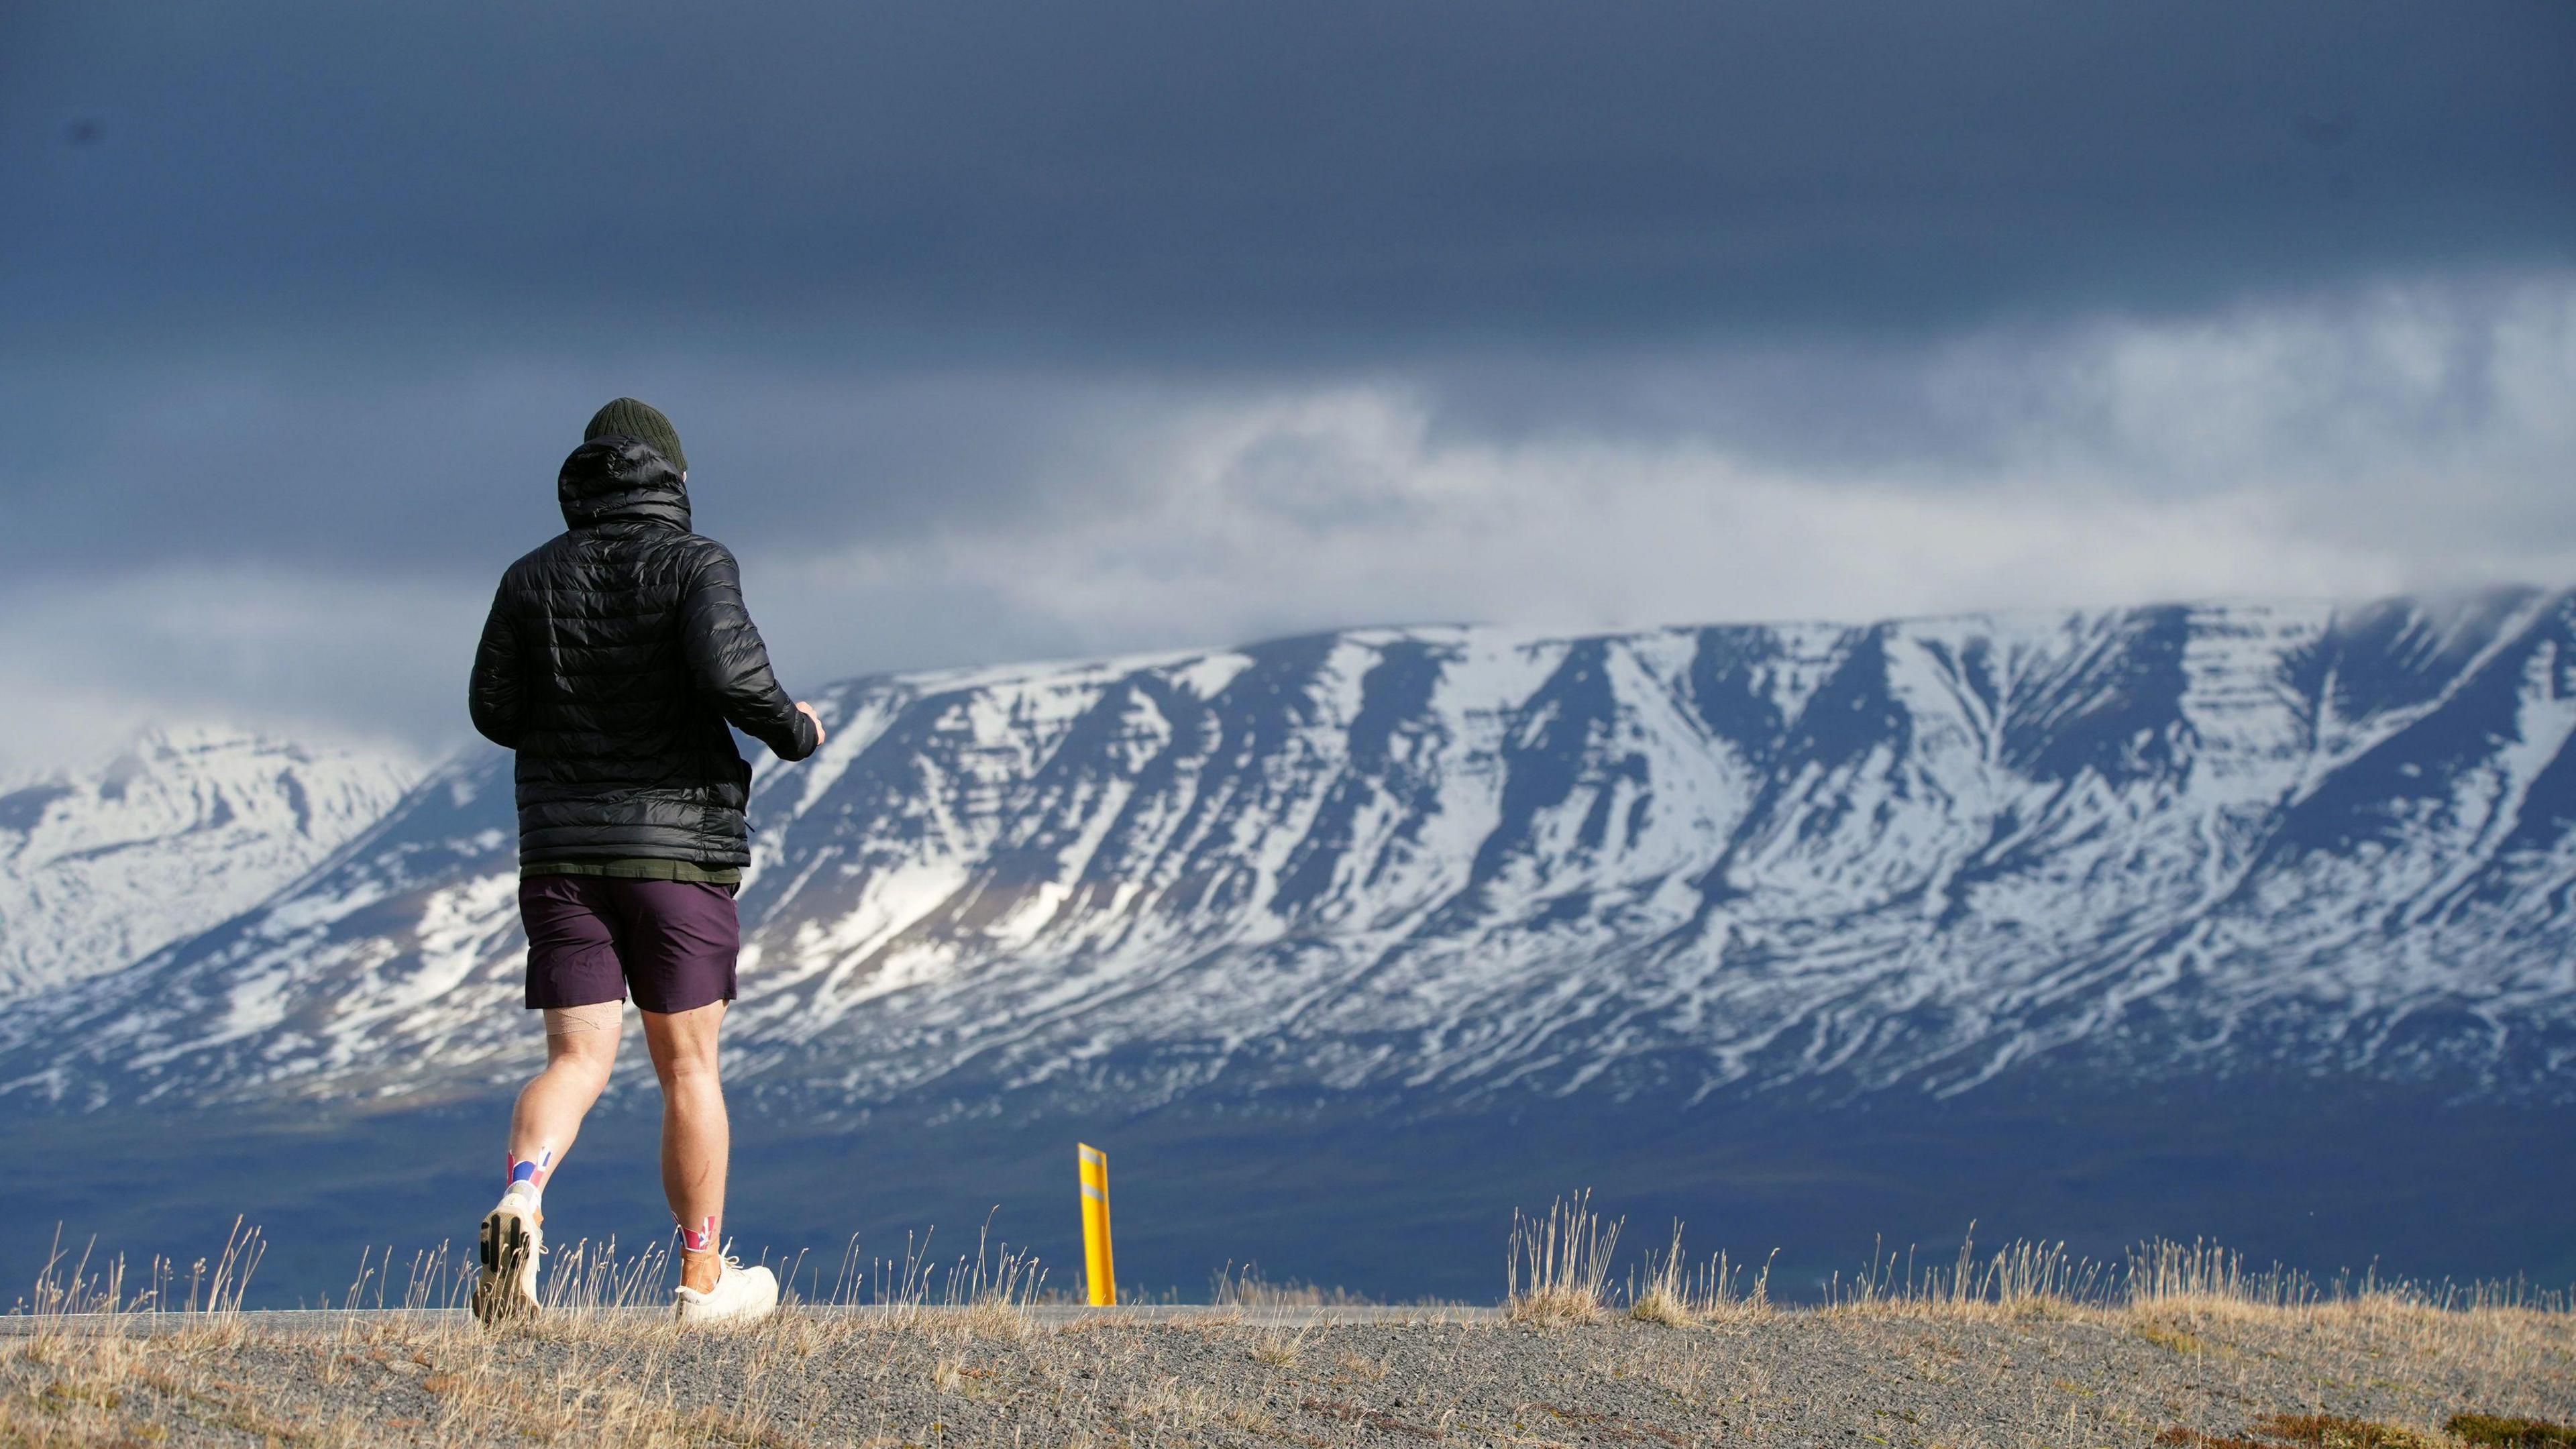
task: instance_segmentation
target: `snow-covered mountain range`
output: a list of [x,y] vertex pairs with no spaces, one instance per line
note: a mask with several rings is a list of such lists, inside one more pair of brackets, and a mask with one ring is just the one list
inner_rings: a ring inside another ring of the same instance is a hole
[[419,763],[401,754],[307,747],[236,731],[178,727],[150,732],[100,768],[0,781],[0,1000],[112,971],[261,903],[385,814],[423,774]]
[[[2351,607],[2238,603],[1844,625],[1729,625],[1574,638],[1468,627],[1358,630],[1206,653],[853,680],[816,695],[833,736],[809,763],[762,762],[755,783],[755,872],[743,891],[746,993],[729,1032],[736,1079],[829,1108],[898,1101],[1364,1097],[1487,1102],[1525,1093],[1698,1094],[1785,1086],[1961,1092],[2033,1064],[2146,1077],[2270,1071],[2355,1073],[2509,1097],[2566,1097],[2576,1015],[2576,595],[2517,591]],[[23,1101],[454,1095],[517,1076],[540,1051],[522,1011],[508,759],[481,749],[441,765],[320,867],[227,921],[0,1017],[0,1082]]]

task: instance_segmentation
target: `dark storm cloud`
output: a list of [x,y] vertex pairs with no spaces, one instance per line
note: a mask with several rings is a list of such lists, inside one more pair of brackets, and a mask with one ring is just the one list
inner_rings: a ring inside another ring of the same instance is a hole
[[1432,334],[1568,337],[1738,324],[1932,325],[2015,306],[2192,306],[2257,285],[2305,285],[2352,270],[2566,259],[2576,217],[2576,10],[2541,0],[2472,4],[1701,3],[937,3],[903,5],[286,7],[90,5],[19,13],[0,76],[12,218],[4,239],[12,320],[50,334],[299,324],[325,314],[482,346],[495,331],[553,343],[575,325],[610,339],[781,327],[826,346],[853,324],[919,336],[1280,356],[1305,344],[1370,348]]
[[[1041,518],[1052,508],[1105,506],[1115,471],[1093,458],[1102,428],[1116,426],[1085,381],[978,373],[964,378],[828,369],[803,358],[688,358],[609,347],[600,354],[389,359],[354,346],[297,354],[274,342],[184,361],[0,357],[0,395],[9,398],[13,435],[0,476],[11,526],[0,532],[0,558],[22,572],[263,560],[306,569],[390,569],[414,575],[494,568],[562,526],[552,479],[593,407],[622,392],[658,401],[675,416],[693,465],[690,483],[698,526],[743,545],[816,540],[857,530],[900,537],[1008,507]],[[1068,470],[1083,470],[1093,497],[1051,498],[1045,485]]]
[[[1876,379],[1923,339],[2005,318],[2187,310],[2373,275],[2550,266],[2576,249],[2576,10],[2562,4],[2042,4],[1032,3],[857,6],[16,6],[0,54],[0,371],[11,434],[3,560],[19,566],[328,554],[339,564],[482,558],[547,522],[546,474],[598,397],[659,387],[738,475],[768,480],[736,523],[790,532],[821,502],[895,531],[1056,504],[1032,454],[1064,444],[1042,387],[876,387],[906,369],[1288,377],[1465,356],[1447,418],[1497,428],[1653,414],[1657,389],[1566,362],[1586,350],[1770,338],[1699,415],[1786,449],[1949,447]],[[966,420],[1009,403],[1010,430]]]
[[1854,3],[939,1],[906,5],[0,5],[0,689],[0,754],[34,757],[176,709],[452,738],[460,661],[499,566],[555,529],[550,478],[592,407],[621,392],[663,403],[688,439],[700,525],[743,551],[771,638],[794,674],[1193,644],[1338,623],[1475,617],[1590,624],[2363,588],[2506,575],[2556,582],[2576,561],[2565,401],[2576,374],[2576,9],[2559,0]]

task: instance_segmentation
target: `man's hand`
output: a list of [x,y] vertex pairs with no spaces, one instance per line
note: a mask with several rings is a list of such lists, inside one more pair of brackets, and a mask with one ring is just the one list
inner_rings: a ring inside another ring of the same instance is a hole
[[795,708],[814,722],[818,750],[827,735],[824,725],[815,709],[806,701],[797,701]]

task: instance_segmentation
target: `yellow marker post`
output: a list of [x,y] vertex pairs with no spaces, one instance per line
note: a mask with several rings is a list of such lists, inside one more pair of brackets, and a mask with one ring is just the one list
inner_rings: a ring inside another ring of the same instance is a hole
[[1108,1194],[1106,1154],[1086,1144],[1077,1143],[1088,1304],[1099,1306],[1115,1305],[1116,1299]]

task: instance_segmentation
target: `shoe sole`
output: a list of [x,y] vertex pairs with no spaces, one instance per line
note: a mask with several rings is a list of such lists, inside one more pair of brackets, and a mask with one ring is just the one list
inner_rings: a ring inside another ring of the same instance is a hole
[[523,1214],[497,1207],[483,1219],[478,1237],[480,1271],[473,1297],[473,1314],[479,1322],[490,1324],[533,1317],[538,1305],[521,1281],[536,1249],[535,1236]]

